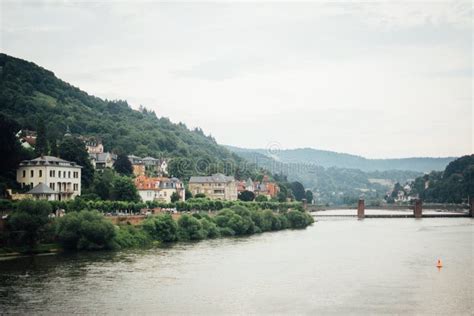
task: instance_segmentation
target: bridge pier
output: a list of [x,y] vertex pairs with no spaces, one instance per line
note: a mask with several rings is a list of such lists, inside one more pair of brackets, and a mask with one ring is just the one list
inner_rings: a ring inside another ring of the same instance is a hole
[[359,199],[358,203],[357,214],[358,219],[364,219],[365,215],[365,203],[364,199]]
[[421,199],[417,199],[415,200],[414,211],[414,217],[417,218],[422,218],[422,201]]

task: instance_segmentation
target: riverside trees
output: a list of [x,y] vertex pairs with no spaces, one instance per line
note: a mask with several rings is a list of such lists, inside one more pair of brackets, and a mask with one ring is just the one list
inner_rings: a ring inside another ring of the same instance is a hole
[[[210,238],[233,236],[242,236],[271,231],[286,229],[299,229],[304,228],[313,223],[313,219],[306,211],[294,209],[273,210],[258,208],[266,203],[237,202],[230,204],[216,213],[200,212],[194,212],[190,214],[182,213],[177,221],[169,214],[162,214],[150,217],[137,226],[126,224],[115,225],[100,213],[92,208],[100,203],[107,203],[108,207],[120,207],[119,203],[141,209],[137,206],[144,206],[146,204],[105,201],[94,202],[77,199],[72,201],[68,212],[64,217],[56,218],[49,216],[53,208],[57,208],[58,204],[44,201],[37,201],[25,200],[13,206],[14,210],[8,220],[9,234],[0,237],[11,238],[11,244],[23,246],[29,245],[30,249],[34,248],[37,244],[46,240],[57,240],[65,250],[99,250],[114,249],[143,246],[157,242],[195,241]],[[2,240],[3,245],[7,244],[9,240]],[[49,235],[45,239],[45,232]]]

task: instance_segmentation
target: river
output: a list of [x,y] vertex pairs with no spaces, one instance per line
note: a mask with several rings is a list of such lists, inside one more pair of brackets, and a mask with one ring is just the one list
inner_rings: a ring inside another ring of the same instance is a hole
[[[114,252],[81,253],[26,257],[0,261],[0,312],[33,313],[49,313],[164,314],[345,314],[472,314],[474,310],[473,295],[474,279],[473,250],[474,220],[467,218],[389,219],[323,218],[304,230],[292,230],[269,233],[242,238],[228,238],[174,245],[167,248],[139,249]],[[436,269],[437,258],[443,260],[444,268]]]

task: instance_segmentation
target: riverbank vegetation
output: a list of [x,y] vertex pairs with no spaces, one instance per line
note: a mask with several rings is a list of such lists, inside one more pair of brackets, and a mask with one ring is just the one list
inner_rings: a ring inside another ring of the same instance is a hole
[[271,231],[276,231],[286,229],[302,229],[313,223],[313,217],[300,208],[286,208],[272,210],[257,207],[259,203],[235,203],[216,212],[199,211],[179,214],[177,221],[168,212],[148,217],[136,227],[129,224],[113,225],[111,221],[99,211],[86,208],[79,211],[71,211],[58,218],[51,217],[52,202],[24,200],[18,203],[6,223],[6,228],[1,236],[1,241],[4,249],[12,249],[21,252],[35,253],[46,243],[52,243],[55,249],[59,244],[63,250],[94,250],[119,249],[146,246],[161,243],[204,240],[210,238],[237,236],[246,236]]

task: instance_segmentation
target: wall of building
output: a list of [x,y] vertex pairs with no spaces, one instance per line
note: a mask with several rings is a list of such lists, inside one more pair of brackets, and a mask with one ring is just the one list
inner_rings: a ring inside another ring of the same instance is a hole
[[[70,193],[70,197],[73,198],[81,194],[81,167],[57,166],[20,166],[17,170],[17,181],[22,187],[28,185],[32,188],[40,183],[44,183],[55,191],[61,190]],[[61,184],[61,188],[59,188],[59,183]]]

